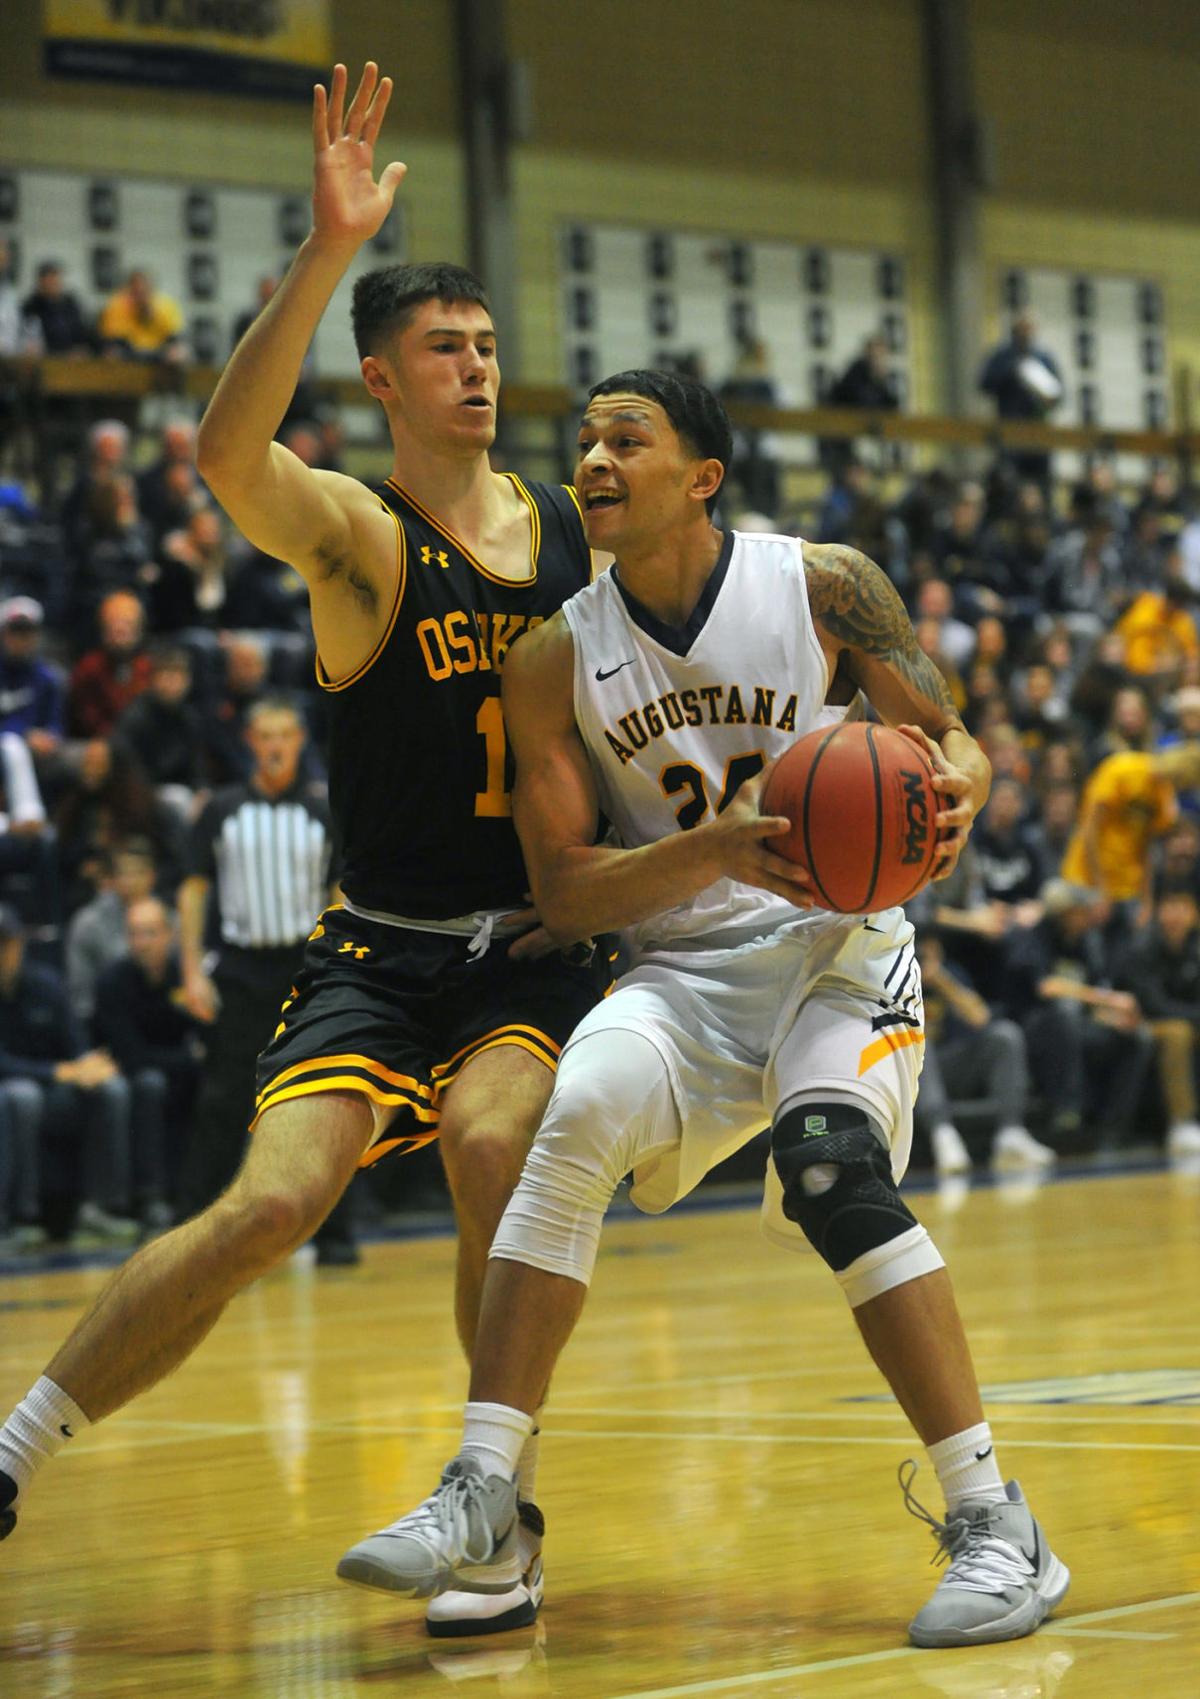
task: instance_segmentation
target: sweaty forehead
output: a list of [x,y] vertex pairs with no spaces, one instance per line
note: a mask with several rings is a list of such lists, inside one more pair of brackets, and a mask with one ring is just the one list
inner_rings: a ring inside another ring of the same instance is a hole
[[597,397],[590,401],[581,422],[584,427],[603,428],[614,423],[631,423],[654,427],[659,427],[669,424],[665,412],[657,402],[636,394],[614,393]]

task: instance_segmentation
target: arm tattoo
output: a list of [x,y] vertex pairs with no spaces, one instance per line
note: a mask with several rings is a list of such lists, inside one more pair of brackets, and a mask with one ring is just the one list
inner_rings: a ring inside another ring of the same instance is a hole
[[813,617],[847,647],[845,661],[853,677],[857,655],[872,657],[891,667],[915,692],[959,720],[951,694],[942,673],[918,646],[909,617],[897,592],[882,570],[861,552],[841,545],[805,545],[804,556],[809,600]]

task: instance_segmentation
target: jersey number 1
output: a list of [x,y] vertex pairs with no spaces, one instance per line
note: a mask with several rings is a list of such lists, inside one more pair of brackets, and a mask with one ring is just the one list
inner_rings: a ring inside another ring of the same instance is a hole
[[476,726],[485,743],[486,777],[486,788],[475,796],[475,816],[485,818],[508,818],[512,812],[510,791],[506,788],[507,770],[507,741],[501,702],[499,696],[489,695],[481,705],[477,715]]

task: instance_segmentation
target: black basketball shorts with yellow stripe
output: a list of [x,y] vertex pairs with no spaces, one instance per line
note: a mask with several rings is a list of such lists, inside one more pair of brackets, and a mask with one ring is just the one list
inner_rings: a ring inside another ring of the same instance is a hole
[[424,931],[369,919],[338,906],[324,912],[306,947],[303,962],[272,1039],[258,1058],[254,1126],[268,1109],[302,1096],[333,1090],[361,1091],[376,1108],[376,1137],[361,1161],[366,1167],[388,1152],[411,1152],[437,1137],[443,1095],[470,1060],[491,1048],[515,1044],[555,1069],[561,1050],[577,1024],[609,987],[610,969],[605,950],[582,946],[534,959],[514,959],[507,953],[512,939],[497,935],[483,954],[471,955],[469,936]]

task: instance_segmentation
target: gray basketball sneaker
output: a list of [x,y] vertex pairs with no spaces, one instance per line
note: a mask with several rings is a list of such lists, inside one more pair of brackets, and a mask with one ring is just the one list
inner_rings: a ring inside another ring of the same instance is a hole
[[529,1627],[536,1622],[544,1597],[542,1549],[545,1525],[541,1509],[531,1501],[517,1499],[518,1523],[517,1547],[522,1576],[516,1586],[500,1593],[484,1593],[478,1590],[478,1575],[474,1591],[460,1590],[456,1585],[430,1601],[425,1620],[426,1631],[433,1638],[472,1637],[497,1634],[513,1629]]
[[496,1475],[485,1476],[477,1459],[460,1455],[446,1466],[438,1489],[412,1512],[349,1549],[337,1565],[337,1576],[349,1582],[415,1598],[434,1597],[450,1588],[491,1593],[507,1592],[522,1582],[521,1557],[518,1548],[518,1518],[515,1481]]
[[938,1542],[934,1562],[950,1561],[930,1601],[908,1625],[912,1644],[929,1648],[964,1646],[1017,1639],[1033,1633],[1067,1593],[1070,1577],[1067,1567],[1053,1555],[1016,1482],[1006,1484],[1007,1503],[1002,1504],[981,1500],[963,1499],[944,1523],[932,1516],[910,1493],[918,1465],[911,1459],[901,1466],[899,1478],[907,1509],[930,1526]]

